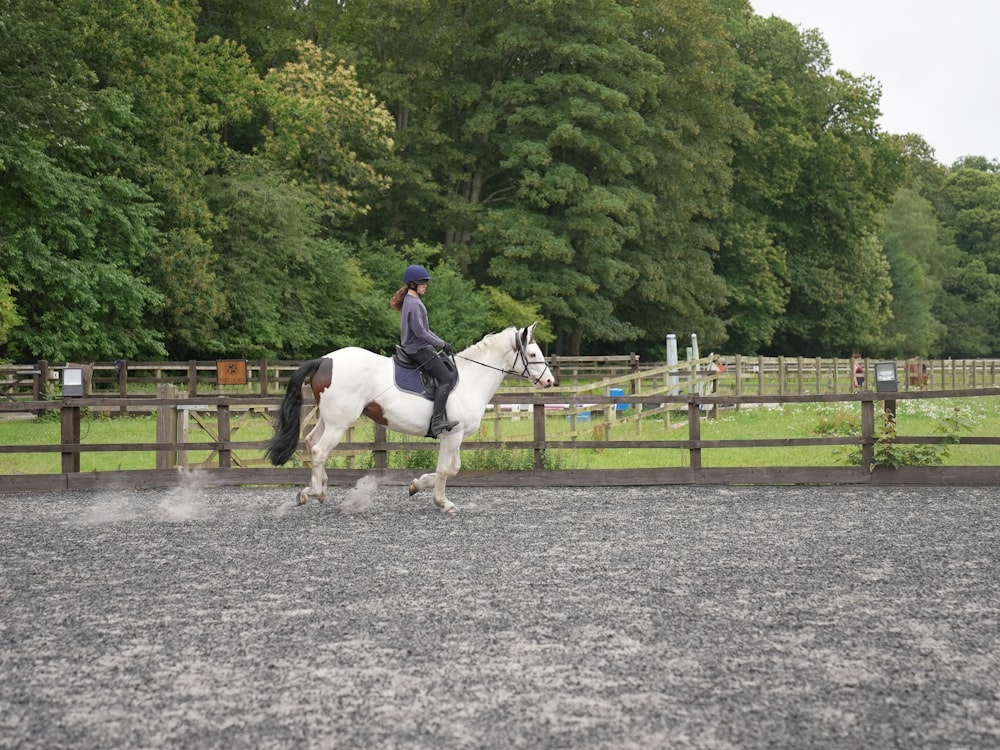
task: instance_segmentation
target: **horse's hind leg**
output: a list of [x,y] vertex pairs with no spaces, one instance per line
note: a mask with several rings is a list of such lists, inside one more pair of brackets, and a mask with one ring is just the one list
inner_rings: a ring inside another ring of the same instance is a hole
[[310,455],[311,475],[311,484],[299,492],[298,505],[305,505],[310,497],[314,497],[321,503],[325,501],[328,483],[328,477],[325,464],[330,452],[339,442],[344,432],[344,428],[334,428],[325,426],[321,417],[320,421],[313,430],[306,438],[305,442]]

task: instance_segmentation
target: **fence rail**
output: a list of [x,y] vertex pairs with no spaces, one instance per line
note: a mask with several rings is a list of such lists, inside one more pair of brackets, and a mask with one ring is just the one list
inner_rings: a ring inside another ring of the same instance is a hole
[[[527,450],[534,456],[531,471],[463,471],[450,484],[463,485],[585,486],[590,485],[827,483],[852,484],[1000,484],[1000,466],[907,467],[891,470],[872,468],[876,433],[876,408],[895,409],[896,401],[916,399],[963,399],[999,396],[1000,388],[843,394],[727,395],[702,394],[696,387],[687,393],[669,393],[669,386],[658,392],[609,396],[596,393],[499,393],[492,402],[493,414],[498,418],[505,407],[530,410],[532,429],[530,439],[466,441],[462,450]],[[198,396],[164,397],[149,399],[94,397],[0,405],[0,414],[22,408],[60,411],[61,443],[54,445],[0,445],[0,455],[20,453],[60,453],[62,471],[57,474],[0,474],[0,491],[8,492],[127,486],[168,486],[190,481],[177,457],[194,450],[211,451],[217,465],[199,468],[199,481],[217,485],[306,483],[308,469],[250,468],[233,464],[235,451],[264,449],[266,441],[234,441],[232,415],[238,411],[276,409],[279,397]],[[702,420],[708,409],[766,404],[824,403],[859,403],[862,427],[858,435],[843,437],[761,438],[750,440],[703,440],[701,433]],[[719,448],[755,448],[776,446],[858,446],[862,456],[861,466],[813,467],[703,468],[702,452]],[[545,451],[589,449],[647,448],[684,451],[688,466],[677,468],[586,470],[545,469]],[[113,407],[133,408],[140,405],[153,407],[158,413],[156,441],[148,443],[88,444],[81,441],[81,412]],[[390,440],[384,427],[374,425],[374,440],[342,442],[337,451],[371,454],[373,469],[330,470],[330,484],[345,485],[372,473],[382,481],[408,483],[414,469],[389,469],[389,454],[395,451],[436,451],[436,441]],[[682,439],[611,440],[610,429],[622,404],[634,408],[640,417],[669,410],[686,412],[687,437]],[[93,451],[156,451],[156,470],[80,472],[80,453]],[[597,412],[604,421],[603,439],[582,439],[578,431],[566,439],[553,439],[547,431],[547,415],[554,412],[571,417]],[[188,410],[215,412],[216,432],[211,440],[191,441],[177,431],[178,415]],[[897,437],[899,444],[942,443],[941,436]],[[963,438],[963,444],[1000,445],[999,437]]]
[[[191,360],[183,362],[155,361],[124,361],[58,365],[42,360],[32,364],[0,364],[0,403],[29,403],[57,399],[60,395],[60,374],[68,367],[83,367],[89,395],[123,399],[105,408],[124,417],[129,409],[148,412],[150,405],[133,399],[152,399],[158,385],[173,384],[193,397],[203,395],[268,396],[280,394],[300,362],[296,360]],[[835,394],[852,392],[852,361],[848,359],[715,355],[692,362],[681,362],[670,373],[688,381],[692,366],[704,375],[710,366],[719,366],[717,393],[731,395]],[[1000,360],[990,359],[923,360],[915,358],[895,361],[900,390],[948,390],[1000,386]],[[631,376],[648,381],[651,372],[662,371],[665,363],[641,361],[637,354],[549,358],[550,367],[562,389],[579,387],[598,381]],[[235,363],[240,365],[236,383],[226,377],[225,368]],[[863,360],[867,381],[873,382],[875,360]],[[520,381],[510,380],[502,390],[519,389]],[[41,413],[36,406],[22,408]]]

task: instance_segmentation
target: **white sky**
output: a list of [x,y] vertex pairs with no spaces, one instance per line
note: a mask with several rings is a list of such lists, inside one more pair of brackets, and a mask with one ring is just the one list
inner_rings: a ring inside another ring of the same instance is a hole
[[996,0],[749,0],[758,16],[778,16],[800,27],[818,29],[830,48],[834,70],[843,69],[856,76],[872,75],[882,86],[880,127],[893,134],[917,133],[934,149],[936,160],[948,166],[962,156],[973,155],[1000,161],[1000,3]]

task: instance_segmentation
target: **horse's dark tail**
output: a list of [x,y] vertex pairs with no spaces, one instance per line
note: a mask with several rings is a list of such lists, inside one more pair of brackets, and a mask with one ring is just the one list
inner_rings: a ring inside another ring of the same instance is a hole
[[266,456],[274,466],[284,465],[296,451],[299,440],[302,399],[302,387],[306,378],[316,371],[323,359],[316,359],[304,363],[290,378],[285,395],[281,403],[275,423],[275,434],[267,446]]

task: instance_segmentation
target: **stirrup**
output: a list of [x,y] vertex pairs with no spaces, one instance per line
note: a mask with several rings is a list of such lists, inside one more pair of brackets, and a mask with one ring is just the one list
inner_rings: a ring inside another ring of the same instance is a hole
[[437,438],[441,433],[446,431],[450,432],[454,427],[458,425],[457,421],[448,420],[446,413],[434,417],[431,422],[430,427],[430,432],[432,437]]

